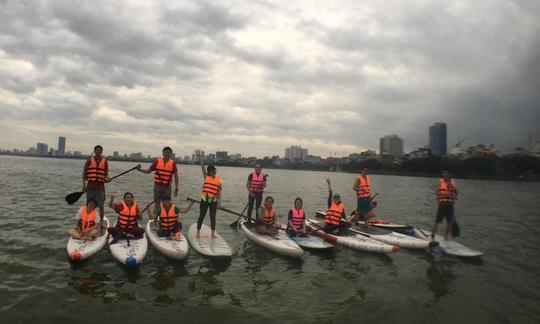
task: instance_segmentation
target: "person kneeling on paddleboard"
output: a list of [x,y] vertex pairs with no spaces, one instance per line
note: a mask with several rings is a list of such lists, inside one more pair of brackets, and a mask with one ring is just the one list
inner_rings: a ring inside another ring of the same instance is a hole
[[346,221],[346,216],[343,202],[341,200],[339,194],[333,194],[332,191],[330,179],[326,178],[328,186],[329,193],[327,205],[328,205],[328,209],[323,220],[325,224],[323,231],[327,233],[334,234],[342,235],[346,228],[350,226]]
[[188,212],[194,203],[195,201],[191,200],[188,207],[181,209],[177,207],[172,202],[170,196],[164,196],[162,201],[160,204],[156,204],[156,207],[154,213],[152,213],[153,208],[149,208],[148,212],[149,216],[153,219],[155,224],[157,224],[157,219],[159,216],[159,227],[157,230],[157,235],[161,237],[171,237],[172,239],[179,240],[181,236],[182,224],[179,219],[180,213],[184,214]]
[[276,234],[281,226],[278,221],[276,211],[274,205],[274,199],[269,196],[265,199],[263,207],[262,205],[257,217],[257,223],[256,232],[260,234]]
[[302,199],[298,197],[294,202],[294,207],[290,209],[288,216],[288,220],[287,233],[290,235],[295,236],[299,235],[303,236],[306,234],[305,217],[305,213],[303,207],[303,203]]
[[97,202],[93,199],[88,199],[86,206],[81,206],[78,211],[76,216],[77,222],[76,228],[71,229],[67,232],[70,236],[76,239],[87,240],[93,240],[97,236],[99,228],[99,222],[96,222],[96,208]]
[[110,196],[109,207],[115,210],[118,214],[118,219],[116,225],[107,229],[108,233],[114,237],[112,244],[116,242],[123,237],[131,239],[136,238],[141,238],[144,234],[144,229],[138,226],[138,220],[142,220],[142,216],[132,193],[126,191],[122,202],[114,204],[115,192]]

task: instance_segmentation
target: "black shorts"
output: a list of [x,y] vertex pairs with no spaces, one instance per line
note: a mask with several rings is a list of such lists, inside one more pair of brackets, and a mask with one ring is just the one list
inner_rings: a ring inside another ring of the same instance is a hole
[[166,237],[170,236],[170,235],[180,231],[182,228],[182,223],[177,221],[171,230],[164,229],[162,228],[158,228],[157,233],[159,237]]
[[436,221],[439,225],[445,218],[447,223],[452,223],[454,219],[454,205],[452,204],[448,204],[443,203],[439,204],[436,220]]

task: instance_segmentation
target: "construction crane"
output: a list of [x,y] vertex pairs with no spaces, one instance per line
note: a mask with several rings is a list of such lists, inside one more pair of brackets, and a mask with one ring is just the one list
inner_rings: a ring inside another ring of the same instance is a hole
[[469,138],[467,137],[465,137],[461,139],[458,139],[458,141],[454,146],[454,147],[459,148],[462,143]]
[[452,155],[458,155],[463,153],[460,146],[464,141],[468,139],[468,137],[465,137],[457,140],[459,141],[452,147],[451,152]]

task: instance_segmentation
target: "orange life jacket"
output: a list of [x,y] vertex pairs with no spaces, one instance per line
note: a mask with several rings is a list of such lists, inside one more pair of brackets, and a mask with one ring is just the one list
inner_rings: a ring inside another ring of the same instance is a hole
[[220,177],[216,175],[213,179],[211,176],[207,176],[204,183],[203,184],[203,189],[201,195],[205,196],[209,198],[217,197],[218,194],[220,190]]
[[95,226],[96,212],[96,208],[95,208],[91,211],[93,212],[87,213],[87,209],[86,206],[81,206],[80,211],[79,229],[81,230],[85,230],[91,228]]
[[332,204],[326,212],[326,214],[324,218],[324,222],[328,224],[336,225],[340,224],[341,219],[344,212],[344,204],[340,202],[337,206],[335,202],[332,202]]
[[258,176],[255,171],[251,174],[251,179],[249,183],[249,188],[250,192],[257,193],[263,192],[264,190],[263,184],[264,182],[264,176],[263,172],[260,172]]
[[106,161],[103,157],[98,164],[95,158],[96,157],[91,157],[93,158],[90,158],[90,163],[88,166],[86,170],[85,179],[88,181],[94,181],[105,182],[106,176],[106,168],[105,170]]
[[366,175],[366,179],[362,176],[358,176],[357,178],[359,182],[358,188],[357,191],[357,198],[369,198],[370,196],[370,180],[369,176]]
[[304,209],[303,208],[298,211],[295,207],[291,209],[292,213],[291,223],[296,227],[294,228],[298,229],[302,228],[305,217]]
[[175,204],[171,204],[168,211],[166,209],[163,204],[162,202],[161,204],[161,212],[159,216],[160,220],[160,227],[167,230],[172,230],[178,219],[178,215],[175,212]]
[[263,223],[266,225],[273,225],[276,212],[275,208],[273,206],[270,211],[265,207],[264,206],[263,219]]
[[171,158],[165,163],[162,157],[156,160],[156,164],[154,172],[154,183],[160,185],[165,186],[169,186],[171,182],[172,175],[174,174],[174,162]]
[[117,225],[125,229],[129,229],[137,226],[137,205],[134,200],[130,209],[127,205],[126,205],[124,201],[122,201],[123,209],[119,212],[118,213],[118,218]]
[[[454,201],[454,196],[456,192],[456,187],[455,183],[453,179],[450,180],[450,185],[448,185],[446,181],[443,179],[439,179],[438,190],[437,195],[437,199],[439,203],[453,203]],[[448,193],[452,193],[448,196],[447,195]]]

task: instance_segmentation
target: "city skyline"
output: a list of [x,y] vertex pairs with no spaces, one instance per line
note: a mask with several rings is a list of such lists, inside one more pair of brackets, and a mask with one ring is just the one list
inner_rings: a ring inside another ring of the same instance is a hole
[[117,151],[130,152],[136,148],[146,154],[156,154],[164,146],[170,146],[183,155],[200,148],[210,151],[226,150],[247,155],[281,154],[283,146],[298,145],[317,155],[342,155],[378,148],[380,138],[388,134],[399,134],[407,151],[426,145],[425,126],[441,120],[448,125],[448,148],[466,135],[475,143],[494,144],[503,150],[528,146],[530,132],[535,142],[540,138],[540,93],[536,89],[540,81],[540,40],[538,36],[540,7],[530,2],[455,1],[323,2],[302,1],[273,3],[238,1],[232,6],[216,2],[144,2],[112,3],[98,0],[74,6],[68,1],[35,2],[30,11],[24,2],[11,1],[0,4],[0,70],[3,76],[0,82],[0,123],[5,135],[0,138],[0,148],[29,147],[41,141],[53,146],[59,133],[67,137],[71,148],[87,153],[97,143]]

